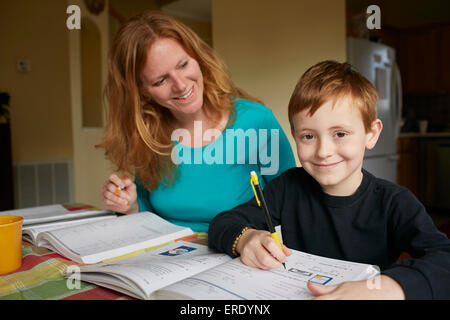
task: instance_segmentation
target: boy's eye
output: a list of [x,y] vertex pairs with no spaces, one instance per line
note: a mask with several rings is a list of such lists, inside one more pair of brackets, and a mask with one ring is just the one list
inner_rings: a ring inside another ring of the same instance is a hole
[[336,135],[338,138],[342,138],[346,136],[348,134],[345,132],[337,132]]
[[304,140],[310,140],[314,138],[315,137],[311,134],[305,134],[300,137]]

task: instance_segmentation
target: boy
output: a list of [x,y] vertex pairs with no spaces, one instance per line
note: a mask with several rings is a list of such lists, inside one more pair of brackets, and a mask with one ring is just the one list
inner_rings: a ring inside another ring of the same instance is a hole
[[[264,215],[254,199],[229,211],[220,214],[210,223],[209,236],[209,247],[239,257],[247,265],[264,269],[278,267],[291,252],[287,247],[317,255],[333,258],[378,265],[382,271],[379,277],[380,289],[371,291],[366,285],[366,281],[348,282],[335,286],[322,286],[308,283],[308,288],[321,299],[450,299],[450,240],[442,233],[437,230],[422,204],[405,188],[375,177],[362,168],[365,149],[374,148],[383,126],[376,113],[378,95],[371,83],[345,63],[324,60],[307,70],[298,83],[289,102],[289,117],[299,159],[303,167],[290,169],[266,185],[263,192],[275,226],[280,223],[285,246],[282,251],[270,237],[264,219]],[[402,252],[408,252],[413,258],[396,262]]]

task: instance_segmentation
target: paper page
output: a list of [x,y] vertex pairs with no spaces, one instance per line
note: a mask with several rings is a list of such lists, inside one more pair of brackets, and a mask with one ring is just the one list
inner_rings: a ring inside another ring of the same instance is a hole
[[264,300],[300,300],[311,299],[313,296],[307,288],[307,282],[311,281],[325,285],[333,285],[344,281],[361,280],[369,277],[369,275],[374,275],[372,266],[315,256],[294,250],[292,255],[288,257],[286,264],[286,271],[281,265],[278,269],[264,270],[249,267],[241,263],[239,259],[223,264],[162,289],[160,296],[168,296],[168,292],[175,292],[184,296],[196,299],[225,300],[243,299]]
[[110,219],[82,225],[50,231],[46,233],[46,237],[59,250],[64,247],[68,249],[74,254],[81,257],[83,263],[94,263],[111,258],[173,240],[194,233],[189,229],[172,224],[153,213],[145,212],[118,217],[115,219]]
[[[108,219],[114,219],[118,217],[115,215],[106,215],[104,216],[94,217],[65,221],[59,221],[41,224],[24,226],[22,229],[24,239],[30,242],[32,242],[29,235],[33,235],[32,236],[35,240],[39,233],[68,227],[90,223],[97,221]],[[35,244],[39,246],[41,245]]]
[[24,217],[23,226],[40,223],[78,218],[83,217],[94,216],[104,214],[108,214],[112,212],[108,210],[88,210],[70,211],[60,204],[55,205],[41,206],[0,212],[0,215],[12,215]]
[[55,205],[42,206],[20,209],[14,210],[10,210],[1,212],[1,215],[9,215],[20,216],[24,218],[24,225],[30,223],[30,221],[38,221],[39,219],[58,216],[71,212],[61,205],[57,204]]
[[116,286],[116,290],[125,289],[122,292],[138,291],[141,298],[148,298],[153,291],[175,282],[223,263],[231,260],[231,258],[224,254],[218,254],[213,252],[203,245],[181,241],[177,242],[137,256],[117,261],[81,267],[81,279],[101,285],[109,284],[109,287]]

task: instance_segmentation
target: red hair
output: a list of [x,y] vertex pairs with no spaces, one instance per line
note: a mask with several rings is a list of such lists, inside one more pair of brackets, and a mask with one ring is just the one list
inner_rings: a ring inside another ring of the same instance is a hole
[[374,86],[364,77],[359,73],[353,69],[349,63],[341,63],[334,61],[329,60],[318,63],[311,67],[302,75],[295,88],[290,99],[288,110],[289,121],[293,129],[293,119],[294,115],[304,110],[309,110],[309,115],[313,115],[322,105],[331,99],[335,102],[337,100],[344,97],[351,97],[353,104],[360,110],[366,132],[370,130],[373,121],[377,119],[377,110],[378,94]]
[[122,26],[116,35],[108,59],[108,78],[104,93],[108,103],[107,121],[104,139],[97,147],[104,148],[106,158],[112,161],[119,171],[124,171],[133,175],[138,174],[143,185],[149,190],[155,189],[161,181],[167,184],[174,180],[175,167],[170,156],[174,143],[170,140],[174,119],[169,110],[150,100],[141,82],[140,75],[145,64],[148,50],[155,41],[161,38],[169,38],[177,41],[190,56],[198,62],[203,76],[204,86],[204,111],[209,118],[218,122],[223,115],[229,115],[229,124],[234,120],[235,112],[232,102],[232,97],[242,97],[252,99],[242,91],[235,87],[226,71],[225,65],[209,45],[202,40],[189,28],[171,16],[158,12],[147,11],[132,18]]

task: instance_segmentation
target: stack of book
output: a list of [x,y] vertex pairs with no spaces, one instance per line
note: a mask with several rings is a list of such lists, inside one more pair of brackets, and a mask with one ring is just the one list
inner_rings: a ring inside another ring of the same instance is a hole
[[78,263],[90,264],[118,257],[185,237],[196,237],[195,233],[191,229],[175,225],[161,218],[156,214],[148,212],[119,216],[108,210],[97,210],[93,208],[88,208],[77,210],[70,210],[61,205],[53,205],[0,212],[0,215],[11,215],[22,216],[24,220],[22,229],[23,239],[39,247],[45,247],[62,255],[69,259]]
[[197,236],[191,229],[172,224],[153,213],[147,212],[118,216],[111,211],[86,208],[71,210],[59,205],[0,212],[0,215],[18,215],[24,217],[23,238],[36,245],[48,248],[77,263],[66,268],[64,276],[69,279],[82,280],[122,292],[128,295],[141,299],[180,299],[227,300],[244,299],[261,300],[309,299],[313,297],[307,287],[308,281],[326,285],[333,285],[346,281],[353,281],[371,279],[380,272],[375,266],[327,258],[293,250],[286,262],[286,269],[282,267],[270,270],[261,270],[244,265],[239,258],[232,259],[227,255],[211,251],[207,246],[192,242]]

